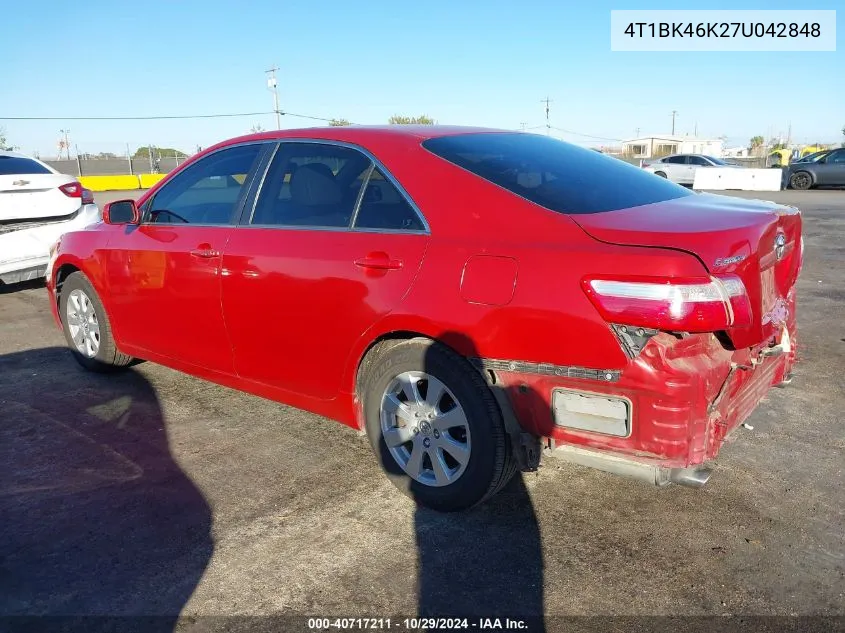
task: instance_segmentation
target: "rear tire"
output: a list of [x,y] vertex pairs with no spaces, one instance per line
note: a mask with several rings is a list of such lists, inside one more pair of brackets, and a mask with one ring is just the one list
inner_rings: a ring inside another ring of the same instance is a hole
[[392,341],[378,345],[368,355],[360,391],[363,397],[366,431],[372,447],[386,475],[399,489],[422,505],[444,512],[460,511],[481,503],[503,488],[517,470],[499,406],[480,373],[464,358],[445,346],[427,339],[417,338],[400,342]]
[[102,373],[114,371],[125,367],[132,361],[132,357],[121,353],[116,347],[108,317],[102,303],[92,285],[82,272],[74,272],[65,279],[61,287],[59,302],[59,313],[62,321],[64,334],[71,352],[79,364],[87,370]]
[[661,171],[657,171],[656,170],[655,175],[659,176],[663,178],[667,178],[667,174],[665,172]]
[[812,176],[807,171],[799,171],[794,173],[790,176],[789,183],[792,188],[798,190],[807,190],[811,188],[813,184]]

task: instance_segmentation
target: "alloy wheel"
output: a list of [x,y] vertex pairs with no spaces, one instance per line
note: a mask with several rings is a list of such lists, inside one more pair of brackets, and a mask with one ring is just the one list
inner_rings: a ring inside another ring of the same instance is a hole
[[469,424],[464,410],[452,392],[442,381],[424,372],[411,371],[397,375],[388,385],[381,400],[380,419],[382,435],[390,453],[402,470],[413,479],[427,486],[440,487],[452,484],[462,476],[470,459],[471,443]]
[[92,301],[84,291],[77,288],[72,291],[68,298],[66,310],[67,324],[71,338],[78,351],[88,358],[94,358],[99,351],[100,343],[100,328],[97,316]]

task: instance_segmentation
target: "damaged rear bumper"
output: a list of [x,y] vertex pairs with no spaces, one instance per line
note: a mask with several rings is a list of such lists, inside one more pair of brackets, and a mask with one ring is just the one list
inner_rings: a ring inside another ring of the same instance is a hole
[[[545,455],[639,479],[660,486],[672,483],[697,487],[705,484],[713,470],[706,464],[716,458],[725,441],[749,416],[771,388],[790,381],[796,356],[794,321],[783,328],[778,340],[758,349],[735,351],[727,349],[715,335],[703,334],[679,338],[664,332],[654,337],[631,364],[621,372],[600,372],[588,378],[563,376],[554,371],[535,374],[526,372],[494,370],[496,383],[506,392],[515,417],[524,431],[542,438]],[[568,394],[565,406],[555,395]]]

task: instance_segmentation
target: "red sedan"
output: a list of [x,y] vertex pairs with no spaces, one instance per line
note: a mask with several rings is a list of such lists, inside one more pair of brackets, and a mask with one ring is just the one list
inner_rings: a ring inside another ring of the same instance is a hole
[[698,194],[615,159],[542,136],[471,128],[389,126],[291,130],[246,136],[221,143],[194,157],[140,198],[107,204],[102,223],[65,235],[52,251],[48,280],[52,309],[76,359],[86,368],[100,372],[126,366],[134,358],[145,359],[335,419],[366,433],[384,470],[398,486],[423,504],[445,511],[470,507],[500,490],[516,470],[535,470],[542,452],[656,483],[704,484],[724,439],[748,416],[771,386],[789,382],[796,352],[795,286],[803,257],[800,211],[772,203]]

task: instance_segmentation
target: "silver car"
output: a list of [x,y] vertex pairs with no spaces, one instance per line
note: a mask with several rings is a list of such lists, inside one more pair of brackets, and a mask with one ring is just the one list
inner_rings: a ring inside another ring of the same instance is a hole
[[730,167],[735,168],[739,166],[715,157],[697,154],[676,154],[657,159],[645,159],[641,165],[644,169],[679,184],[690,185],[694,183],[696,170],[701,167]]

